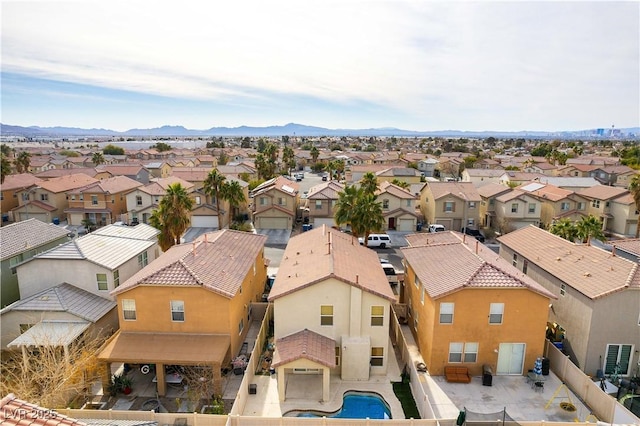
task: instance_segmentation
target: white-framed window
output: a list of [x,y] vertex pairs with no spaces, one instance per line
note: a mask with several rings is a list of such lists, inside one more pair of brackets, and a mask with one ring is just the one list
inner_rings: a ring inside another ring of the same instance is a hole
[[321,305],[320,310],[321,310],[320,314],[321,326],[333,326],[333,306],[331,305]]
[[91,204],[93,205],[97,205],[98,203],[98,196],[96,195],[92,195],[91,198]]
[[178,300],[171,300],[170,303],[171,315],[172,321],[177,322],[184,322],[185,316],[184,301]]
[[562,202],[561,205],[561,210],[564,211],[568,211],[570,208],[570,203],[568,202]]
[[414,316],[414,322],[413,320],[414,325],[414,329],[417,330],[418,330],[419,318],[419,311],[415,311]]
[[142,196],[138,195],[136,197],[136,205],[138,206],[142,206]]
[[406,200],[406,207],[412,207],[412,201],[413,200],[410,199]]
[[592,207],[597,208],[601,207],[600,206],[600,200],[598,200],[594,199],[592,202]]
[[112,196],[111,199],[111,203],[114,204],[115,202],[115,196]]
[[383,326],[384,324],[384,306],[371,306],[371,326]]
[[513,213],[517,213],[518,211],[518,203],[512,203],[511,208],[511,212]]
[[461,363],[462,359],[464,344],[463,342],[450,342],[448,361],[450,363]]
[[449,202],[444,202],[444,207],[443,205],[444,212],[449,212],[447,213],[455,212],[455,202],[447,201]]
[[529,203],[528,206],[528,213],[530,214],[534,214],[536,211],[536,204],[534,203]]
[[502,324],[503,320],[504,310],[504,303],[491,303],[490,305],[489,324]]
[[239,323],[238,327],[239,333],[240,335],[243,332],[244,328],[244,318],[242,318]]
[[287,205],[286,204],[286,198],[282,197],[279,197],[278,200],[278,205],[283,206]]
[[123,319],[125,320],[132,321],[137,319],[136,316],[136,304],[134,299],[123,299],[122,301]]
[[384,364],[384,348],[382,347],[373,347],[371,348],[371,352],[370,365],[373,366],[383,366]]
[[201,205],[201,197],[199,196],[195,196],[195,204],[197,205]]
[[140,268],[147,266],[148,262],[148,256],[146,251],[144,251],[144,252],[138,255],[138,264]]
[[424,305],[425,297],[425,288],[423,288],[425,287],[421,288],[420,296],[421,304]]
[[566,292],[566,288],[565,284],[561,284],[560,290],[560,294],[561,296],[565,296]]
[[104,291],[108,290],[107,274],[103,273],[97,273],[96,276],[98,290],[102,290]]
[[322,209],[322,200],[316,200],[315,203],[315,209],[318,210]]
[[382,204],[382,208],[386,210],[387,209],[389,209],[389,200],[387,199],[383,199]]
[[414,278],[414,283],[416,288],[420,288],[420,281],[417,275],[418,274],[414,275],[415,279]]
[[512,264],[515,268],[517,266],[518,260],[518,256],[515,252],[512,257]]
[[41,196],[40,197],[41,201],[48,201],[48,195],[47,193],[43,193],[39,195]]
[[267,197],[259,197],[259,204],[263,206],[266,205],[267,205]]
[[444,303],[440,303],[440,316],[439,320],[440,324],[452,324],[454,315],[454,303],[446,302],[442,302]]
[[475,225],[475,220],[471,218],[468,218],[467,221],[467,226],[470,227],[474,227]]
[[468,363],[473,363],[477,362],[478,347],[478,343],[476,342],[466,342],[464,345],[464,349],[463,362]]
[[525,259],[523,261],[523,268],[522,270],[524,274],[526,274],[528,270],[528,261],[529,260]]
[[583,202],[578,202],[577,205],[577,210],[582,211],[586,210],[585,209],[585,203]]
[[115,270],[114,269],[113,274],[114,287],[118,287],[120,283],[119,280],[119,270]]
[[341,356],[341,350],[340,346],[335,346],[335,358],[336,366],[340,366]]
[[604,374],[613,374],[617,370],[618,374],[625,376],[629,375],[630,365],[634,345],[630,344],[607,344],[606,351],[606,355],[604,363]]

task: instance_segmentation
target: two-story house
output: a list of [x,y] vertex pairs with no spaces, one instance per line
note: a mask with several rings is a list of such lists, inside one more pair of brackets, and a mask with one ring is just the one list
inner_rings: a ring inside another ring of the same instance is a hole
[[488,184],[498,184],[500,178],[506,171],[499,169],[464,169],[461,174],[461,180],[464,182],[472,182],[477,189]]
[[39,183],[43,180],[29,173],[6,175],[4,181],[0,187],[0,211],[2,214],[2,220],[3,224],[14,220],[13,214],[12,210],[19,206],[20,195],[27,189]]
[[323,224],[331,227],[336,226],[334,219],[334,208],[339,198],[339,194],[344,191],[344,185],[334,180],[331,180],[314,186],[309,189],[302,211],[302,220],[309,223],[315,228],[321,227]]
[[0,227],[0,257],[1,265],[0,276],[1,280],[0,307],[6,306],[21,298],[18,282],[17,266],[27,260],[40,253],[69,241],[68,231],[61,227],[43,222],[33,218],[27,220]]
[[589,172],[589,176],[594,178],[604,185],[613,185],[627,188],[632,176],[636,174],[636,171],[627,166],[621,165],[609,165],[607,166],[602,166],[594,169]]
[[187,193],[191,193],[193,189],[194,185],[177,177],[171,176],[166,178],[160,178],[153,181],[146,185],[138,187],[126,194],[126,200],[128,220],[129,223],[148,223],[149,219],[153,212],[158,206],[160,201],[166,193],[168,186],[177,183],[181,184]]
[[496,220],[496,200],[497,197],[511,191],[510,187],[494,183],[488,183],[477,188],[482,200],[480,204],[480,209],[479,214],[481,226],[497,229],[499,229],[500,225]]
[[297,212],[299,205],[299,185],[283,176],[278,176],[267,181],[256,187],[251,194],[254,225],[256,229],[292,229],[294,223],[297,216]]
[[560,188],[550,184],[545,184],[537,182],[531,182],[520,186],[519,185],[518,189],[534,197],[541,203],[540,220],[544,227],[548,227],[555,221],[562,218],[567,218],[573,221],[576,221],[587,215],[587,208],[588,200],[573,191]]
[[428,224],[441,224],[448,230],[461,230],[465,227],[475,228],[479,226],[480,220],[480,203],[482,199],[472,182],[427,182],[423,187],[420,194],[420,209],[425,219]]
[[272,366],[277,372],[279,398],[282,402],[287,398],[286,382],[295,379],[296,374],[314,374],[321,376],[322,400],[328,402],[330,394],[330,378],[332,374],[340,375],[343,380],[368,380],[371,375],[386,375],[389,357],[394,356],[389,337],[390,306],[395,298],[375,252],[362,246],[351,235],[323,226],[290,238],[269,297],[274,306],[274,328],[275,350]]
[[612,226],[615,220],[626,224],[630,216],[615,216],[612,214],[611,201],[628,193],[627,189],[622,187],[617,187],[605,185],[597,185],[592,187],[581,190],[577,193],[586,198],[588,202],[587,207],[587,214],[592,215],[600,219],[602,223],[602,230],[605,232],[611,232]]
[[391,182],[395,180],[409,184],[416,184],[421,182],[421,172],[418,170],[413,168],[403,167],[395,166],[397,167],[391,167],[384,170],[379,171],[375,174],[378,182]]
[[126,164],[107,164],[96,167],[96,170],[109,172],[113,176],[125,176],[143,184],[149,184],[151,173],[145,166],[138,163],[130,164],[132,163]]
[[376,193],[378,201],[382,203],[382,211],[386,224],[387,229],[408,232],[412,232],[416,230],[418,218],[416,210],[417,197],[412,194],[408,191],[398,186],[387,181],[380,182]]
[[195,365],[212,369],[214,395],[222,395],[221,368],[230,365],[230,360],[239,353],[249,329],[248,323],[252,320],[252,303],[261,300],[267,276],[264,246],[267,236],[225,229],[204,235],[193,243],[174,246],[111,293],[117,300],[120,329],[97,357],[108,365],[104,369],[105,380],[110,376],[110,364],[116,362],[136,364],[155,364],[158,395],[166,395],[165,365]]
[[121,221],[123,215],[127,214],[127,206],[125,194],[143,185],[143,184],[124,176],[115,176],[68,192],[69,206],[65,211],[68,216],[68,223],[71,225],[83,225],[83,221],[87,220],[100,227],[115,222]]
[[610,213],[613,219],[608,221],[609,226],[608,230],[612,235],[620,237],[635,237],[637,232],[639,213],[636,207],[635,201],[631,193],[627,193],[615,198],[610,201]]
[[524,275],[507,261],[499,257],[491,250],[471,237],[453,232],[442,232],[434,234],[415,234],[407,236],[410,247],[401,248],[405,264],[405,279],[400,302],[407,304],[407,321],[431,375],[443,375],[445,365],[466,366],[471,375],[480,375],[486,363],[499,375],[520,375],[526,372],[543,353],[545,341],[545,332],[550,300],[554,300],[554,295],[532,279]]
[[[148,225],[140,224],[136,226],[110,225],[39,254],[17,266],[17,276],[22,297],[27,297],[51,287],[65,282],[102,297],[110,299],[110,292],[156,258],[159,252],[157,240],[158,230]],[[48,271],[44,275],[41,271]]]
[[527,276],[534,279],[555,295],[547,320],[565,330],[563,349],[583,372],[595,377],[600,369],[606,375],[612,374],[616,368],[623,377],[635,374],[637,364],[640,360],[638,353],[640,345],[640,326],[638,317],[640,306],[640,273],[637,262],[631,261],[606,250],[587,244],[575,244],[536,227],[530,226],[499,237],[500,246],[500,256],[513,264]]
[[542,204],[538,198],[532,196],[528,193],[517,189],[513,189],[495,198],[495,206],[496,220],[501,233],[505,233],[527,226],[532,225],[539,226],[540,222],[542,208]]
[[424,177],[435,177],[435,171],[439,162],[437,159],[431,158],[427,158],[417,162],[418,169]]

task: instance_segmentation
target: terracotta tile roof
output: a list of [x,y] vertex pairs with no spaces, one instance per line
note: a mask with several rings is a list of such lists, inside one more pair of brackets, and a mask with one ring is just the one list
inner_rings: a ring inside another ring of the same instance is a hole
[[573,191],[568,190],[549,184],[542,184],[534,181],[532,186],[532,182],[527,182],[517,187],[518,189],[528,193],[539,198],[547,199],[551,201],[558,201],[566,198],[575,193]]
[[106,179],[101,180],[73,191],[75,193],[92,193],[113,194],[124,193],[139,187],[143,186],[143,184],[128,177],[120,175],[121,176],[116,176]]
[[380,171],[376,173],[377,176],[390,177],[411,177],[420,176],[421,172],[417,170],[412,168],[402,167],[391,167]]
[[403,199],[415,199],[417,198],[406,190],[388,181],[384,181],[379,184],[379,189],[375,192],[378,196],[384,193],[388,193],[398,198]]
[[533,180],[537,178],[543,177],[545,175],[538,173],[533,173],[514,171],[504,171],[502,176],[508,177],[510,180],[523,181],[529,180]]
[[487,247],[470,237],[466,237],[460,233],[448,231],[434,234],[418,234],[409,238],[411,247],[400,248],[406,261],[413,269],[429,295],[433,300],[466,288],[517,288],[526,289],[550,298],[556,297],[535,281],[524,274]]
[[603,185],[596,185],[591,187],[580,190],[578,194],[590,199],[605,200],[609,200],[620,196],[629,192],[625,188]]
[[430,188],[435,200],[439,199],[446,196],[451,195],[455,196],[459,198],[464,198],[459,194],[462,193],[466,196],[468,201],[475,201],[480,202],[482,199],[472,182],[427,182],[426,186]]
[[469,174],[469,176],[474,177],[492,177],[497,178],[503,175],[505,171],[501,169],[465,169],[465,172]]
[[171,172],[172,176],[178,177],[186,181],[193,182],[204,182],[207,176],[212,169],[211,167],[174,167]]
[[396,299],[390,287],[375,251],[359,245],[355,237],[324,226],[298,235],[290,239],[284,252],[277,276],[269,297],[270,301],[327,279],[334,278],[373,294],[391,301]]
[[52,169],[40,172],[35,175],[42,179],[49,179],[63,176],[67,176],[73,174],[84,174],[91,177],[95,177],[98,173],[95,168],[89,167],[76,167],[69,169]]
[[326,199],[337,200],[339,197],[339,193],[344,191],[344,185],[336,181],[332,180],[331,181],[323,182],[310,188],[308,192],[307,199],[314,200],[322,199]]
[[113,291],[112,295],[119,294],[141,285],[188,286],[200,286],[229,298],[233,297],[239,289],[244,279],[253,267],[259,253],[263,251],[267,236],[226,229],[202,235],[192,244],[183,244],[174,246]]
[[534,226],[529,226],[506,234],[498,238],[499,242],[503,244],[557,278],[591,299],[596,299],[631,287],[640,288],[638,272],[638,264],[591,245],[572,243],[539,228]]
[[129,163],[130,164],[105,164],[95,167],[98,172],[106,171],[110,173],[115,176],[128,175],[135,175],[146,168],[144,166],[138,163],[133,164]]
[[481,196],[486,198],[498,196],[499,195],[511,191],[511,188],[504,185],[499,184],[495,183],[489,183],[482,186],[477,189],[478,192]]
[[254,196],[268,192],[274,189],[294,197],[298,194],[300,186],[295,182],[290,180],[283,176],[279,176],[269,180],[261,184],[252,191],[252,193]]
[[59,226],[45,223],[34,218],[14,223],[0,228],[0,259],[4,260],[26,251],[29,249],[33,249],[57,240],[65,238],[69,231]]
[[611,245],[617,249],[621,249],[638,257],[640,257],[640,239],[634,239],[630,239],[618,240],[611,242]]
[[29,173],[23,173],[21,174],[15,174],[6,176],[4,181],[1,186],[1,190],[4,191],[20,189],[29,187],[35,184],[39,184],[43,180]]
[[335,360],[335,347],[336,345],[334,340],[316,333],[307,329],[301,331],[277,340],[273,360],[272,367],[276,367],[287,364],[300,358],[304,358],[330,368],[336,367]]
[[177,183],[181,184],[183,188],[189,192],[194,186],[194,184],[175,176],[168,176],[170,177],[156,179],[147,185],[139,188],[139,190],[148,194],[153,195],[165,195],[168,186]]
[[602,170],[610,174],[621,174],[633,173],[637,172],[633,169],[627,166],[623,165],[611,165],[609,166],[601,167]]
[[628,192],[610,201],[617,203],[629,205],[630,204],[634,204],[635,202],[631,193]]
[[43,202],[39,200],[32,200],[17,208],[13,209],[14,210],[20,209],[24,206],[28,205],[32,205],[44,210],[52,212],[53,211],[57,210],[57,207],[55,207],[47,203]]
[[69,191],[81,188],[90,184],[98,182],[98,180],[83,173],[77,173],[69,175],[53,178],[39,183],[40,187],[52,193],[57,193]]
[[4,426],[25,426],[29,425],[34,426],[87,426],[84,422],[59,414],[53,410],[41,407],[16,398],[14,394],[11,393],[0,400],[0,424]]
[[[496,201],[503,203],[506,202],[522,197],[524,195],[529,195],[524,191],[522,191],[518,189],[514,189],[512,190],[497,197],[496,196]],[[529,200],[531,200],[531,197],[529,197]],[[525,197],[521,199],[525,200]]]

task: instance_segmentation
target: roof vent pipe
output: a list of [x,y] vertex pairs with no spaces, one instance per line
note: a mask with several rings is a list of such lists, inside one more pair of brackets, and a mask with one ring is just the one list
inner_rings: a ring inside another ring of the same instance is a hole
[[192,244],[193,248],[193,256],[195,257],[197,255],[196,250],[196,244],[195,240]]
[[616,255],[616,247],[614,244],[612,247],[612,256],[615,257]]
[[476,239],[475,246],[475,253],[478,254],[479,245],[479,241],[477,240]]
[[204,242],[207,243],[208,243],[208,235],[206,232],[204,235]]

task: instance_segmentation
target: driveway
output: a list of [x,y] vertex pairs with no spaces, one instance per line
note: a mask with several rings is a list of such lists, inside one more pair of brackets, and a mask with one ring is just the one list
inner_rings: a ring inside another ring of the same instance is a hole
[[264,246],[283,248],[286,247],[292,232],[290,229],[256,229],[257,234],[267,235],[268,239]]

